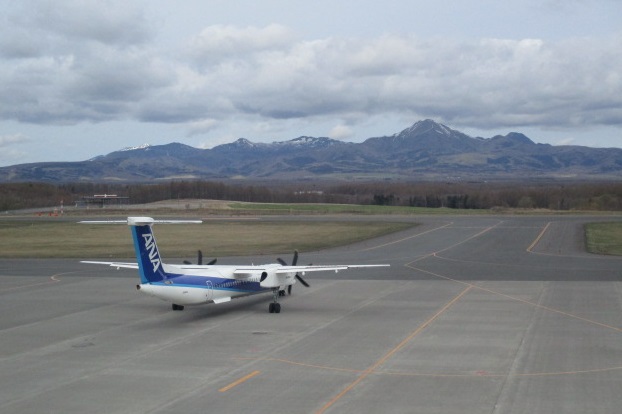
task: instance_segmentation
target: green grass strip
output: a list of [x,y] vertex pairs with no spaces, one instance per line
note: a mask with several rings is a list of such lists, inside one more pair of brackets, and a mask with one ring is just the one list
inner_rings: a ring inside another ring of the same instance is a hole
[[591,253],[609,255],[622,255],[622,222],[604,222],[602,223],[589,223],[585,225],[586,245],[587,251]]

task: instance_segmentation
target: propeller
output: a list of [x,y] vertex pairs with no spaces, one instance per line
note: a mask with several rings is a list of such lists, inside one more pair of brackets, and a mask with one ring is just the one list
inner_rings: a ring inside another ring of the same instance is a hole
[[[295,278],[306,287],[310,287],[310,285],[297,273],[296,272],[295,277]],[[296,266],[298,259],[298,251],[296,250],[295,249],[294,254],[292,261],[292,266]],[[282,259],[277,257],[277,261],[282,265],[287,267],[287,263]],[[288,285],[288,294],[292,295],[291,294],[292,289],[292,285]]]
[[[197,263],[198,265],[202,265],[203,263],[203,255],[201,250],[198,250],[197,253]],[[213,265],[217,262],[217,258],[214,259],[207,263],[207,265]],[[190,261],[186,260],[184,260],[183,263],[188,265],[192,264]]]

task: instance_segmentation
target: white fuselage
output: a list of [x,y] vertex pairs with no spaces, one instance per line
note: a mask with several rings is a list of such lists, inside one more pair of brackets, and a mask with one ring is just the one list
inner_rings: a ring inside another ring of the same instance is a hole
[[[168,278],[160,282],[142,283],[136,286],[139,291],[172,303],[180,305],[196,305],[214,302],[219,303],[225,302],[235,298],[261,293],[270,292],[274,288],[281,288],[281,286],[266,286],[267,281],[261,282],[261,273],[252,267],[245,270],[246,274],[235,276],[236,267],[226,266],[169,265],[163,263]],[[295,274],[281,274],[278,281],[284,284],[283,289],[288,285],[296,284]],[[279,268],[280,264],[260,266],[260,270],[264,271]]]

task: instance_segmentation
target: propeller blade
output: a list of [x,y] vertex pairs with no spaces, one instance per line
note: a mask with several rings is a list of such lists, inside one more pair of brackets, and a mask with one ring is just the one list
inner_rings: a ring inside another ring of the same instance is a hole
[[[201,250],[198,250],[197,253],[197,264],[199,265],[203,265],[203,255]],[[212,260],[206,265],[213,265],[217,262],[217,258],[216,258]],[[190,265],[192,265],[192,262],[187,260],[183,260],[183,264]]]
[[310,285],[298,274],[295,275],[296,279],[297,279],[306,287],[310,287]]
[[[298,261],[299,252],[295,249],[292,261],[292,266],[296,266],[296,265]],[[298,274],[294,275],[304,286],[309,287],[311,286]],[[287,263],[281,258],[277,258],[276,260],[283,266],[287,266]],[[291,295],[292,289],[292,285],[289,285],[287,290],[289,295]]]
[[298,251],[296,250],[295,249],[293,258],[292,262],[292,266],[296,266],[298,259]]

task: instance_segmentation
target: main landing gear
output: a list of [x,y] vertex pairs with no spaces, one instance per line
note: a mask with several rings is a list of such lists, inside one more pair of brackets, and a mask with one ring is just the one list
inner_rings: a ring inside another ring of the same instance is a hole
[[280,295],[280,291],[277,287],[272,289],[273,297],[273,303],[269,303],[269,313],[280,313],[281,309],[281,307],[279,303],[278,304],[278,299]]

